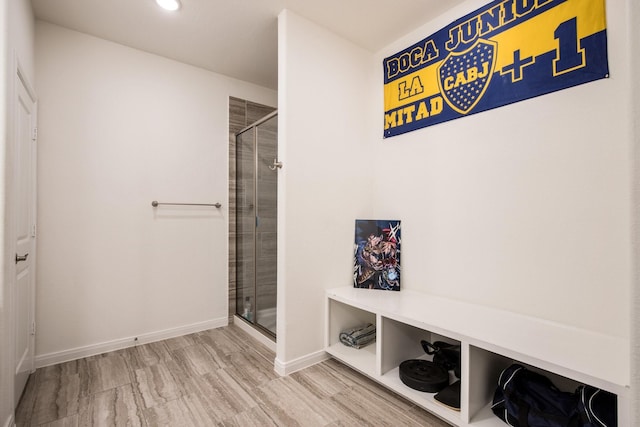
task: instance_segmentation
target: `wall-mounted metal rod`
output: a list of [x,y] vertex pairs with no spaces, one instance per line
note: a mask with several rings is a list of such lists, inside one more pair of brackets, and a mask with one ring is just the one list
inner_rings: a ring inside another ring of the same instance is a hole
[[187,203],[163,203],[156,201],[152,201],[151,203],[152,207],[156,207],[160,205],[164,205],[183,206],[209,206],[219,208],[221,208],[222,205],[219,203],[209,204]]

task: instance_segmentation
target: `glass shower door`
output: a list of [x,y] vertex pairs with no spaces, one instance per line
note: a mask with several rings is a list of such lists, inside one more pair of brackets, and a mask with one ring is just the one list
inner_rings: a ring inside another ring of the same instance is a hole
[[250,128],[237,136],[236,141],[236,252],[237,259],[236,264],[237,285],[236,292],[236,313],[248,321],[253,323],[255,319],[254,315],[255,309],[255,236],[256,222],[255,203],[255,128]]
[[277,279],[277,187],[278,171],[273,165],[277,155],[277,116],[274,116],[256,126],[257,156],[257,178],[256,183],[257,205],[256,232],[256,323],[275,335],[276,331]]
[[236,136],[236,192],[237,214],[236,222],[237,276],[236,313],[268,334],[275,336],[276,329],[277,279],[277,169],[273,167],[277,154],[277,116],[272,114]]

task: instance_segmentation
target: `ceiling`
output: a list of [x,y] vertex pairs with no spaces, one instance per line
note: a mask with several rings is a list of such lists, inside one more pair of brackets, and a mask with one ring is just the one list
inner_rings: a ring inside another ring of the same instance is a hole
[[375,52],[464,0],[205,0],[181,0],[182,8],[177,12],[167,12],[157,7],[154,0],[31,0],[36,18],[108,40],[272,89],[277,89],[277,15],[285,8],[318,24],[370,51]]

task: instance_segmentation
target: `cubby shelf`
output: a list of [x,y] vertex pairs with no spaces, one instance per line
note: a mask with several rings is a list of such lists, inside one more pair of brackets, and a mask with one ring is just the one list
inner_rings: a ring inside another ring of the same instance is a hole
[[[505,424],[491,413],[490,405],[499,373],[513,363],[520,363],[549,376],[559,388],[572,391],[580,384],[589,384],[618,395],[618,426],[628,426],[630,365],[628,339],[601,334],[510,312],[433,296],[409,290],[394,292],[343,287],[328,290],[326,294],[326,315],[325,348],[327,353],[455,426],[500,427]],[[420,343],[421,338],[432,341],[442,340],[460,344],[462,352],[461,411],[454,411],[436,402],[432,394],[419,392],[404,385],[399,378],[398,367],[403,360],[426,357]],[[338,339],[339,331],[365,323],[375,323],[377,330],[377,342],[359,350],[343,346]]]

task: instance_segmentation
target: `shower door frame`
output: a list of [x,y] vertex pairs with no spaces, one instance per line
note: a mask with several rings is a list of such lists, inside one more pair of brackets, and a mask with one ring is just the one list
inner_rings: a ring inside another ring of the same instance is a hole
[[[258,323],[258,285],[257,274],[258,270],[257,253],[258,191],[259,158],[258,155],[258,126],[277,116],[279,111],[277,109],[235,133],[236,143],[237,145],[237,138],[242,134],[254,128],[253,139],[253,173],[254,185],[253,194],[254,224],[252,236],[253,242],[253,290],[254,312],[252,321],[247,319],[239,313],[238,295],[239,291],[238,268],[238,261],[235,266],[236,272],[236,289],[235,312],[236,316],[249,324],[261,333],[276,340],[276,333],[263,326]],[[237,228],[239,223],[238,218],[238,208],[236,208],[236,237],[235,241],[236,247],[236,254],[238,254],[238,235]],[[236,206],[238,206],[237,189],[236,187]],[[236,162],[238,162],[239,157],[236,153]],[[238,175],[238,168],[236,163],[236,173]],[[236,181],[237,184],[239,181],[236,174]]]

